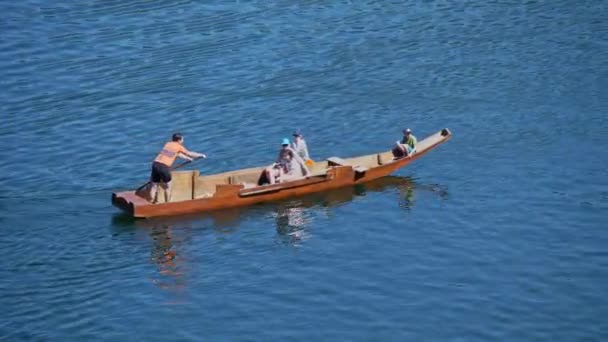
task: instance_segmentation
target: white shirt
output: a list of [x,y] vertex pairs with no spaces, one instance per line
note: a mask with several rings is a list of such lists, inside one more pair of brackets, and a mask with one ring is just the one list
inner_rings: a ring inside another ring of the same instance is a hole
[[308,151],[306,142],[303,138],[299,138],[294,140],[291,145],[292,149],[296,151],[299,156],[303,159],[306,160],[310,159]]

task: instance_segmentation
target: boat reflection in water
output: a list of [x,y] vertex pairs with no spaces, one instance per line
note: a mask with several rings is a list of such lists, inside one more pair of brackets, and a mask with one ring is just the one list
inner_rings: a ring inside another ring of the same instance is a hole
[[364,196],[371,192],[382,192],[395,189],[399,194],[399,207],[409,211],[415,205],[415,194],[417,190],[429,191],[438,194],[443,200],[448,196],[445,188],[438,185],[428,185],[418,184],[409,177],[387,176],[382,178],[362,184],[338,189],[322,193],[313,194],[276,204],[274,213],[278,237],[284,242],[297,246],[302,241],[310,237],[305,229],[313,219],[313,212],[305,209],[316,207],[315,213],[324,212],[328,217],[331,213],[331,209],[351,201],[360,196]]
[[300,206],[296,205],[278,205],[274,213],[277,232],[277,237],[280,242],[298,247],[301,241],[303,241],[309,238],[309,234],[307,233],[305,228],[309,225],[312,219],[310,213],[306,212],[305,207]]
[[185,285],[182,255],[178,255],[178,249],[170,227],[168,226],[158,226],[150,230],[150,234],[154,241],[151,253],[151,259],[157,266],[160,278],[151,280],[161,288],[178,292],[183,289]]
[[184,281],[183,258],[179,252],[179,248],[184,239],[184,232],[179,229],[174,229],[172,225],[166,222],[146,222],[145,229],[137,229],[141,227],[140,222],[136,222],[132,217],[122,214],[112,216],[112,228],[115,235],[132,234],[136,240],[138,236],[144,233],[152,239],[152,248],[150,252],[150,260],[156,265],[158,272],[158,276],[149,280],[162,289],[178,293],[185,287]]
[[420,184],[408,177],[388,176],[362,184],[303,196],[284,201],[260,204],[249,207],[229,209],[190,215],[183,215],[172,217],[161,217],[145,219],[133,219],[124,215],[116,215],[112,223],[124,226],[133,226],[145,229],[153,240],[152,259],[158,266],[159,272],[164,278],[158,282],[158,286],[165,287],[179,288],[183,286],[182,267],[183,259],[178,250],[180,245],[190,232],[197,229],[212,226],[217,233],[224,234],[229,234],[235,231],[246,221],[261,219],[271,219],[276,224],[277,239],[279,243],[296,247],[311,236],[306,230],[311,223],[315,215],[323,215],[330,216],[332,208],[342,205],[371,192],[395,191],[399,193],[398,206],[405,210],[411,210],[415,203],[415,195],[417,191],[432,191],[444,199],[447,195],[447,191],[441,186]]
[[174,227],[208,227],[209,219],[213,228],[220,233],[233,233],[245,219],[249,220],[258,216],[268,216],[270,211],[274,219],[278,235],[288,235],[296,230],[300,230],[306,227],[311,221],[311,216],[307,209],[314,208],[328,214],[332,208],[349,202],[360,196],[364,196],[371,192],[382,192],[393,189],[399,192],[399,207],[409,211],[415,204],[415,192],[421,190],[434,192],[443,197],[447,197],[447,191],[440,186],[420,184],[408,177],[392,176],[387,176],[366,183],[298,197],[288,200],[260,204],[248,207],[235,208],[195,214],[143,219],[134,219],[128,220],[137,227],[149,229],[155,232],[162,228],[167,229]]

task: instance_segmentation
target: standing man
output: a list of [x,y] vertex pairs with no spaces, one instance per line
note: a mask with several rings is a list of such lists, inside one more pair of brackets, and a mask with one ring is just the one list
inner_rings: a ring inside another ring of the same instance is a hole
[[205,154],[190,151],[183,145],[184,139],[180,133],[174,133],[172,136],[172,141],[166,143],[152,164],[151,177],[152,186],[150,188],[150,197],[155,204],[157,201],[156,195],[159,182],[165,191],[165,201],[170,203],[171,197],[171,167],[177,157],[191,161],[197,158],[206,158]]

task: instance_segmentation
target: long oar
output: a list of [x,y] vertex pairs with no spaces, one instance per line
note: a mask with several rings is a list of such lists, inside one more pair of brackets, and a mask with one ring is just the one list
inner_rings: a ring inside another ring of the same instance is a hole
[[[197,158],[193,160],[188,160],[177,165],[171,168],[172,171],[180,168],[190,163],[195,160],[200,159],[198,158]],[[147,182],[135,190],[136,193],[147,186],[152,182],[150,181]]]

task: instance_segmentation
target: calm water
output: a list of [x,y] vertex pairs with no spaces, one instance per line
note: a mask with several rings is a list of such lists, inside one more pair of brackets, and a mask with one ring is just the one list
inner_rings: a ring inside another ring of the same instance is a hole
[[[606,1],[451,2],[385,1],[41,1],[0,2],[0,175],[0,340],[320,340],[599,341],[608,339],[608,215],[608,26]],[[204,215],[133,222],[109,205],[111,191],[136,187],[148,178],[150,160],[173,131],[184,132],[188,146],[210,156],[196,165],[204,174],[270,163],[281,140],[295,128],[302,128],[315,159],[371,153],[390,148],[403,127],[411,127],[419,139],[448,126],[455,138],[395,175],[370,184],[278,203]]]

